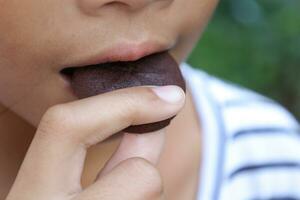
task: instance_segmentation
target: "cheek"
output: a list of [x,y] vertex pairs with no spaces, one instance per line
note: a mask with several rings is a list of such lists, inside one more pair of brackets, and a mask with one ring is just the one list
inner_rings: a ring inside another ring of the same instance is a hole
[[41,116],[49,106],[53,105],[58,102],[63,102],[67,100],[60,99],[56,96],[69,97],[61,92],[61,90],[56,88],[61,87],[58,77],[53,70],[59,61],[60,56],[56,55],[63,55],[61,50],[64,45],[62,41],[58,42],[59,37],[54,26],[54,21],[61,17],[57,13],[60,9],[55,8],[61,4],[52,0],[42,0],[44,1],[30,0],[23,1],[15,0],[0,0],[0,94],[0,103],[14,111],[32,124],[37,125]]
[[54,65],[60,62],[63,56],[65,38],[63,36],[64,28],[65,24],[62,19],[66,19],[65,15],[68,15],[68,10],[64,7],[72,7],[68,3],[67,5],[68,0],[64,1],[54,0],[45,0],[41,1],[35,0],[27,0],[23,1],[17,0],[0,0],[0,65],[3,58],[10,61],[12,63],[5,63],[12,67],[18,65],[18,68],[24,66],[31,66]]
[[[16,113],[30,123],[35,126],[37,126],[42,116],[49,107],[59,103],[69,102],[75,98],[72,94],[67,92],[68,91],[65,85],[63,80],[55,73],[44,73],[43,71],[35,70],[32,68],[27,68],[27,70],[22,70],[18,71],[16,70],[12,71],[7,68],[5,73],[0,73],[0,101],[3,105]],[[1,71],[6,69],[1,68]]]
[[[43,84],[43,82],[46,82],[45,78],[39,71],[34,69],[35,68],[30,68],[24,69],[24,67],[16,67],[18,66],[10,67],[5,67],[1,66],[0,71],[0,101],[3,105],[11,110],[16,111],[16,113],[22,116],[25,113],[31,113],[31,116],[27,117],[32,122],[33,113],[30,111],[40,107],[39,103],[30,97],[34,96],[34,93],[38,92],[38,86]],[[26,101],[32,102],[31,105],[23,106],[26,110],[20,112],[17,108],[24,104],[25,100]]]
[[172,19],[173,23],[179,25],[180,31],[182,33],[190,33],[195,31],[204,27],[213,13],[218,2],[218,0],[175,0],[172,8],[172,12],[168,13],[170,14],[169,18]]
[[213,13],[217,5],[218,0],[177,0],[177,4],[173,14],[173,20],[181,23],[180,24],[178,32],[181,33],[176,46],[172,52],[172,55],[179,58],[179,61],[183,62],[192,50],[197,41],[201,35]]

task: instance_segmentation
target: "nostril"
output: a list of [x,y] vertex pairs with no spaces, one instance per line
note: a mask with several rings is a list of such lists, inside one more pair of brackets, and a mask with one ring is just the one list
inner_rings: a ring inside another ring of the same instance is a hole
[[107,6],[111,7],[116,6],[129,6],[123,2],[117,1],[112,1],[107,3],[106,3],[102,6]]
[[120,9],[130,7],[130,5],[126,2],[129,0],[78,0],[78,6],[81,11],[88,15],[93,16],[100,16],[98,15],[102,12],[102,8],[122,8]]
[[119,1],[112,1],[107,3],[106,3],[103,5],[102,6],[103,8],[107,8],[120,9],[127,9],[131,7],[127,4],[123,2]]
[[164,0],[77,0],[79,9],[82,11],[86,14],[94,16],[98,16],[101,15],[102,8],[121,8],[121,9],[125,8],[129,10],[137,10],[142,9],[148,5],[149,5],[155,2],[162,1],[166,1]]

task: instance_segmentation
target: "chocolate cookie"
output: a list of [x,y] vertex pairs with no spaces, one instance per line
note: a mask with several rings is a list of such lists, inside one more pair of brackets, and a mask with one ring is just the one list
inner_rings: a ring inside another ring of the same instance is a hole
[[[172,57],[167,52],[163,52],[150,55],[142,58],[136,61],[124,62],[114,62],[75,68],[73,70],[71,78],[71,85],[76,95],[80,98],[84,98],[123,88],[147,85],[155,85],[159,86],[168,85],[179,85],[185,92],[185,82],[183,78],[178,65]],[[124,130],[125,132],[136,133],[143,133],[155,131],[160,129],[166,127],[174,117],[161,121],[147,124],[130,126]]]

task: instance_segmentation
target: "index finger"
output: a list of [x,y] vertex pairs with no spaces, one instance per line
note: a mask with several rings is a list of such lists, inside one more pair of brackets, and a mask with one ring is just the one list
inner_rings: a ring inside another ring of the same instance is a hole
[[[144,87],[128,88],[84,99],[78,101],[55,106],[46,113],[43,118],[23,163],[21,169],[15,182],[17,186],[26,188],[26,182],[30,181],[43,190],[47,189],[51,193],[57,193],[57,191],[62,191],[69,193],[81,190],[80,180],[86,152],[88,147],[101,141],[113,134],[131,125],[149,123],[166,119],[176,114],[184,104],[184,93],[179,87],[173,86],[167,86],[175,99],[173,102],[168,102],[150,88]],[[173,94],[177,93],[177,97]]]

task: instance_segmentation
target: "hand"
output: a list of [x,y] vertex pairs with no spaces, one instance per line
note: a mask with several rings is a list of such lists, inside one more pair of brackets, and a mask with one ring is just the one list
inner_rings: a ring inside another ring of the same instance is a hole
[[[129,126],[154,122],[166,119],[177,114],[184,104],[184,93],[179,87],[173,86],[154,88],[150,87],[140,87],[128,88],[64,104],[55,105],[45,113],[38,127],[34,138],[27,153],[14,183],[8,195],[6,200],[114,200],[118,199],[127,200],[146,200],[163,199],[163,188],[161,176],[155,165],[158,160],[163,146],[164,130],[138,135],[125,133],[118,150],[108,162],[94,183],[85,189],[82,188],[80,182],[86,154],[89,147],[102,141]],[[162,94],[168,94],[168,98],[158,97]]]

